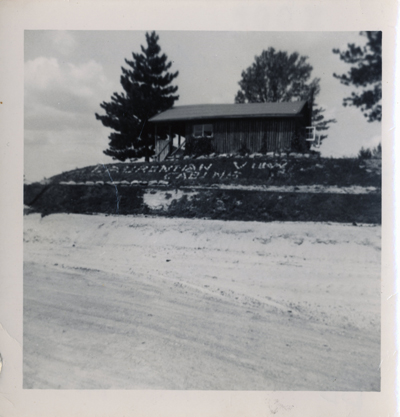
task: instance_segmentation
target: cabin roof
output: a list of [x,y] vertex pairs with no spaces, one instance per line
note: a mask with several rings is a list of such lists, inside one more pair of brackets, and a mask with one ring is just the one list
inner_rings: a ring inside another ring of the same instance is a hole
[[174,107],[151,118],[148,122],[161,122],[195,120],[210,119],[233,118],[247,118],[270,117],[288,117],[299,116],[307,102],[305,101],[300,101],[296,102],[262,103],[230,104],[207,104],[180,106]]

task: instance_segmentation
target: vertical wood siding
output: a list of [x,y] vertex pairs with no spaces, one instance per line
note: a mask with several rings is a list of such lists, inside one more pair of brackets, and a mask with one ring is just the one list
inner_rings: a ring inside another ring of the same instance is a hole
[[251,152],[257,152],[261,150],[265,152],[290,149],[291,143],[295,130],[295,119],[264,119],[222,120],[214,123],[214,134],[213,145],[217,151],[222,153],[237,152],[243,147],[247,148]]
[[[214,149],[220,153],[227,153],[236,152],[245,147],[251,152],[257,152],[261,151],[265,152],[290,150],[294,134],[299,121],[295,118],[273,118],[271,119],[231,119],[207,121],[201,123],[212,123],[214,127],[214,136],[212,142]],[[192,138],[193,122],[188,122],[186,125],[186,140],[197,140]]]

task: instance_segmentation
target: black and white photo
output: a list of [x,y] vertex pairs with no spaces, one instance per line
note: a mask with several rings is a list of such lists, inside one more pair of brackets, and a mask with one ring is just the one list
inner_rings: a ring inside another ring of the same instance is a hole
[[396,128],[397,112],[397,5],[392,0],[300,1],[182,1],[178,0],[128,1],[3,0],[0,4],[0,214],[0,414],[10,416],[191,416],[374,416],[395,414],[398,370],[397,195],[398,182]]
[[381,32],[148,32],[25,31],[24,342],[24,388],[93,389],[380,391],[381,123]]

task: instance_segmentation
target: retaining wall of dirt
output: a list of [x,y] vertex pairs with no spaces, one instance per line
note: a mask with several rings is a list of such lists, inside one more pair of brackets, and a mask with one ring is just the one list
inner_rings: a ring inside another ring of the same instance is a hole
[[353,194],[284,192],[274,192],[239,189],[183,189],[168,187],[148,187],[121,185],[74,185],[52,184],[43,185],[31,184],[24,187],[25,205],[29,206],[29,210],[47,215],[53,213],[82,213],[91,214],[95,213],[118,214],[146,214],[177,217],[191,217],[230,220],[269,221],[320,221],[370,223],[381,224],[381,193]]

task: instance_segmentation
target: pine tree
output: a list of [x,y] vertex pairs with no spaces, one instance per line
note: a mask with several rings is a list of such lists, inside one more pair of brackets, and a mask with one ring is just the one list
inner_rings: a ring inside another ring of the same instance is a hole
[[174,94],[179,87],[171,85],[172,81],[178,76],[178,72],[173,73],[167,72],[172,64],[168,59],[166,55],[161,53],[161,49],[158,43],[159,37],[154,31],[150,34],[146,33],[147,47],[141,46],[142,53],[132,53],[133,60],[124,59],[129,69],[121,67],[122,73],[120,81],[124,91],[120,93],[113,93],[110,102],[101,102],[100,107],[105,111],[106,115],[95,114],[97,120],[101,121],[103,125],[114,130],[109,136],[109,148],[104,151],[105,154],[117,160],[123,161],[127,159],[145,156],[147,161],[153,152],[154,141],[150,127],[147,122],[153,116],[172,107],[179,96]]
[[[311,103],[312,109],[312,121],[317,131],[325,131],[330,127],[328,125],[337,121],[333,119],[326,120],[323,115],[324,109],[315,103],[315,97],[320,93],[320,79],[316,78],[310,81],[311,74],[313,67],[307,62],[308,58],[300,55],[296,52],[289,55],[287,52],[277,51],[273,47],[263,51],[260,56],[256,56],[254,63],[241,74],[242,78],[239,82],[240,89],[235,98],[236,103],[284,102],[291,101],[307,100]],[[328,135],[321,135],[319,139],[324,140]]]
[[367,42],[363,48],[354,44],[348,44],[348,49],[343,52],[338,49],[333,49],[333,53],[338,54],[341,60],[348,64],[354,64],[350,69],[348,74],[337,75],[333,74],[335,78],[339,79],[341,83],[347,86],[351,85],[355,86],[358,90],[357,92],[352,92],[350,97],[344,98],[343,105],[347,105],[359,107],[369,122],[376,121],[381,121],[382,111],[381,101],[382,97],[382,32],[378,31],[371,31],[367,32],[360,32],[361,36],[366,36]]

